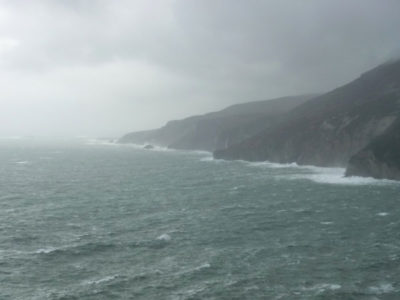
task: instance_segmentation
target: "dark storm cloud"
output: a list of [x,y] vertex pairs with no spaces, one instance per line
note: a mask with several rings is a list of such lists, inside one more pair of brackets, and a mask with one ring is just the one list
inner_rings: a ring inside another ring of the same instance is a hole
[[[400,1],[284,1],[181,1],[178,11],[178,18],[181,22],[181,28],[185,28],[188,37],[192,37],[191,46],[199,51],[205,64],[211,58],[210,67],[218,70],[221,61],[225,69],[238,70],[248,69],[250,77],[254,70],[261,75],[260,80],[285,81],[285,84],[299,88],[305,87],[317,90],[330,88],[355,76],[360,72],[385,60],[400,44],[398,30],[400,23],[398,12],[400,8]],[[244,75],[239,72],[232,72],[239,78]]]
[[246,0],[114,1],[100,0],[24,1],[0,1],[0,71],[3,108],[0,117],[8,122],[0,130],[0,134],[23,132],[34,130],[55,133],[119,134],[127,130],[158,126],[169,119],[220,108],[231,103],[302,93],[326,91],[357,77],[360,73],[396,55],[400,48],[399,19],[400,0],[306,0],[302,1],[284,0],[266,1]]

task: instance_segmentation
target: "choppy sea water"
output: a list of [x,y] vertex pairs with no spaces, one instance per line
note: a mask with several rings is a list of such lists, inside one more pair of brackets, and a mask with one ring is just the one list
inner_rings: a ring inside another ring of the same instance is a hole
[[400,183],[358,178],[342,178],[343,170],[263,163],[229,162],[211,159],[210,154],[197,152],[146,150],[129,146],[105,145],[94,143],[45,143],[32,141],[2,139],[0,143],[0,299],[237,299],[400,299]]

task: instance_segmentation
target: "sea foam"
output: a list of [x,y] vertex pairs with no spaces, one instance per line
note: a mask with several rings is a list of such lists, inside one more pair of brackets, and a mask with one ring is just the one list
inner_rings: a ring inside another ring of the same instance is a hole
[[301,178],[307,179],[313,181],[317,183],[331,184],[346,185],[380,185],[393,184],[397,182],[389,180],[376,179],[369,177],[358,177],[354,176],[350,177],[344,177],[344,170],[341,172],[337,172],[333,171],[333,172],[329,169],[327,169],[326,172],[320,172],[312,174],[303,174],[294,176],[296,179]]
[[[370,177],[359,177],[355,176],[349,177],[345,177],[345,168],[329,167],[321,167],[310,165],[299,165],[295,162],[291,163],[276,163],[267,161],[257,162],[252,162],[241,160],[236,161],[251,167],[260,167],[268,169],[287,169],[293,172],[290,174],[276,174],[275,177],[280,179],[297,180],[306,179],[318,183],[344,185],[370,185],[372,184],[377,185],[398,184],[398,182],[396,181],[384,179],[377,179]],[[211,159],[204,158],[203,161],[207,161]]]
[[389,215],[389,213],[387,212],[381,212],[376,215],[379,216],[384,217]]
[[171,240],[171,236],[168,234],[164,234],[160,235],[157,239],[158,240],[167,242]]
[[312,166],[302,166],[292,165],[290,166],[286,165],[286,167],[302,170],[302,172],[286,175],[277,175],[278,178],[289,179],[293,180],[304,179],[312,181],[318,183],[326,184],[347,185],[381,185],[394,184],[399,183],[393,180],[381,179],[377,179],[370,177],[360,177],[356,176],[346,177],[345,174],[345,168],[331,168]]
[[322,284],[317,284],[313,286],[309,287],[303,287],[302,290],[305,291],[315,291],[318,293],[322,293],[328,290],[330,290],[332,291],[341,289],[341,285],[337,284],[325,283],[320,283]]
[[95,285],[100,284],[111,281],[117,278],[118,277],[119,277],[118,273],[117,275],[106,276],[106,277],[95,280],[89,280],[84,282],[84,284],[90,285],[95,284]]
[[374,294],[379,294],[377,295],[383,294],[390,293],[395,291],[395,289],[391,283],[381,283],[380,285],[376,286],[372,286],[368,288],[368,292]]
[[50,247],[46,248],[42,248],[35,251],[36,254],[48,254],[58,250],[58,248],[53,247]]

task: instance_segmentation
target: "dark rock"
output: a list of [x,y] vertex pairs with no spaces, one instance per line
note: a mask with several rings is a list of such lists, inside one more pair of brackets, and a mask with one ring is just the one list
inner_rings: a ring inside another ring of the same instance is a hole
[[387,179],[400,180],[400,118],[398,118],[394,124],[383,134],[375,139],[366,147],[351,157],[346,170],[346,176],[355,176],[372,177],[380,179],[385,178]]
[[145,145],[143,148],[149,150],[154,149],[154,146],[150,144]]

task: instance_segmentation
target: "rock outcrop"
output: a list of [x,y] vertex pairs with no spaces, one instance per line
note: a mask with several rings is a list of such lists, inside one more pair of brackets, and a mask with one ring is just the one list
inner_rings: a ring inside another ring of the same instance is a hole
[[395,123],[383,134],[375,139],[363,149],[350,158],[346,171],[346,176],[355,176],[372,177],[380,179],[385,178],[387,179],[400,180],[400,118],[399,116]]

